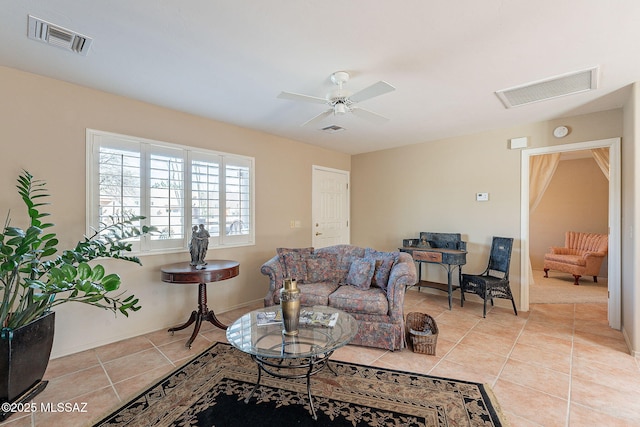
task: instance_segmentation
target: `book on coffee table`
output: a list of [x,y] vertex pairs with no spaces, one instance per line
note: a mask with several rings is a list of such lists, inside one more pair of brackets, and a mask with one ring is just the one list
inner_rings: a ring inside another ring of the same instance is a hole
[[256,313],[256,317],[257,325],[260,326],[282,323],[282,316],[281,311],[268,311],[266,312],[260,312]]
[[[300,325],[330,327],[334,327],[336,324],[338,319],[339,313],[327,313],[309,310],[302,310],[300,314],[299,321]],[[256,313],[256,322],[258,326],[261,326],[275,324],[282,324],[282,315],[281,311],[267,311],[265,312],[260,312]]]
[[305,325],[313,326],[334,327],[337,322],[339,313],[336,312],[332,313],[327,313],[315,311],[307,310],[302,310],[300,316],[300,324]]

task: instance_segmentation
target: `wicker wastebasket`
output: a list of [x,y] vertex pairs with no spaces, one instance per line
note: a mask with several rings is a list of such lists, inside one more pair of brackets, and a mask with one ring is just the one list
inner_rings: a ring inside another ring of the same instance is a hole
[[431,355],[436,355],[436,348],[438,332],[437,324],[433,318],[426,313],[412,312],[407,314],[405,323],[406,327],[407,341],[410,342],[414,352]]

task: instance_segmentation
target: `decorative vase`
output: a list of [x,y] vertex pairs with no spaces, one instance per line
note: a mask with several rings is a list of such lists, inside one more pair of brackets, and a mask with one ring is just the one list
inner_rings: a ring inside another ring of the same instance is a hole
[[[42,380],[48,364],[54,338],[55,312],[48,313],[28,324],[13,330],[3,329],[0,338],[0,402],[17,403],[28,402],[46,386],[47,382]],[[2,421],[12,413],[3,409],[0,413],[0,421]]]
[[300,291],[297,286],[296,280],[288,279],[284,279],[284,286],[280,291],[280,296],[282,315],[284,328],[283,332],[285,335],[294,336],[298,334],[298,330],[300,311]]

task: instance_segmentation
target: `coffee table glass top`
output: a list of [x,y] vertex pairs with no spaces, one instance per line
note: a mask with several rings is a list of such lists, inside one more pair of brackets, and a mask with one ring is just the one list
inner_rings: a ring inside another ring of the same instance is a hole
[[298,335],[290,336],[283,334],[283,326],[281,321],[275,320],[271,323],[259,324],[259,318],[262,323],[266,313],[272,313],[280,317],[280,306],[273,306],[252,311],[244,315],[229,326],[226,332],[227,340],[235,347],[246,353],[263,358],[303,358],[312,357],[331,352],[349,343],[357,333],[358,328],[356,320],[350,315],[342,311],[327,306],[302,307],[301,312],[308,312],[321,313],[329,316],[337,313],[336,325],[328,326],[300,323]]

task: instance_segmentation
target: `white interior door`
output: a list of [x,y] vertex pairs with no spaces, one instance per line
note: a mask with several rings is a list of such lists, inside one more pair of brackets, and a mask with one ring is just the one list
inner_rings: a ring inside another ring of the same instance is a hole
[[319,248],[339,244],[350,244],[349,214],[350,203],[349,192],[349,172],[340,170],[320,167],[314,165],[312,171],[312,247]]

